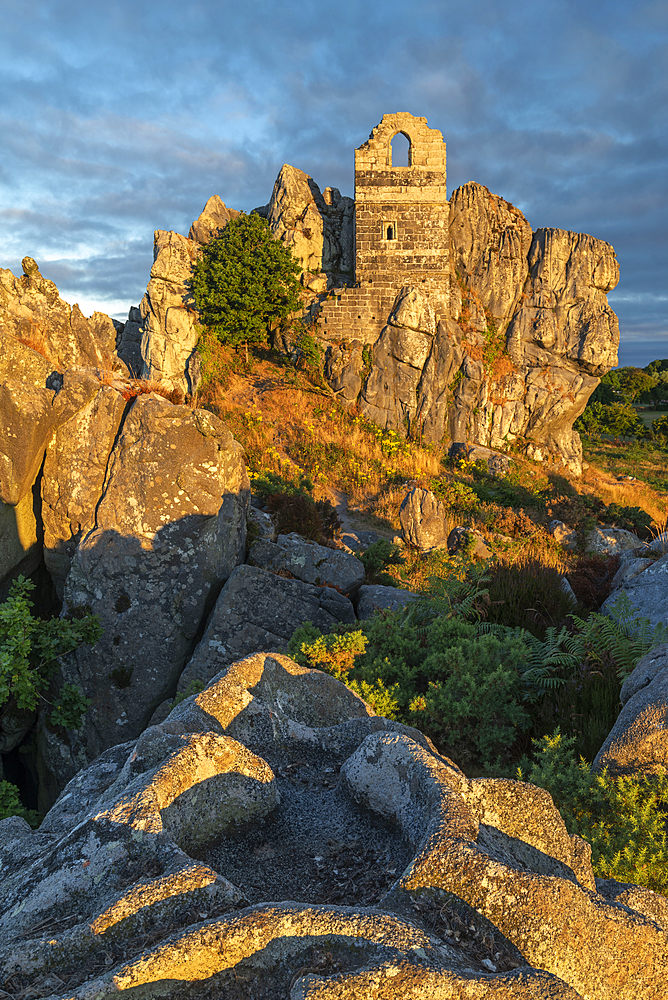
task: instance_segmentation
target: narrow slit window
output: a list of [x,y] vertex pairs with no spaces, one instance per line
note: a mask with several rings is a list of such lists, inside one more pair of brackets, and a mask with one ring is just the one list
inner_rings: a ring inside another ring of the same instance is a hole
[[384,222],[383,225],[383,234],[386,241],[395,241],[397,238],[397,229],[396,222]]

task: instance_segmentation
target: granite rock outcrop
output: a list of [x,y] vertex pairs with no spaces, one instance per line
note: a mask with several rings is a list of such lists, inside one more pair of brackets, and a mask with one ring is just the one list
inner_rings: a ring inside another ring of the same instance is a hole
[[[268,205],[255,210],[267,219],[275,236],[285,242],[301,264],[305,315],[323,349],[325,375],[334,392],[382,427],[431,441],[449,441],[500,449],[514,443],[535,459],[560,462],[578,475],[582,466],[581,444],[573,425],[602,376],[616,364],[620,330],[606,295],[618,283],[619,267],[612,246],[591,236],[550,228],[533,230],[521,211],[480,184],[470,182],[445,196],[445,145],[441,133],[428,127],[425,119],[403,113],[386,116],[356,153],[356,201],[342,196],[336,188],[321,190],[310,176],[287,164],[281,168]],[[188,366],[196,338],[193,315],[186,306],[188,269],[199,245],[176,234],[156,234],[156,260],[142,310],[144,329],[142,348],[146,375],[166,380],[185,391],[194,384]],[[204,242],[232,212],[215,196],[189,234]],[[393,168],[387,142],[401,130],[411,141],[411,166]],[[278,346],[291,351],[293,340],[281,334]]]
[[195,349],[199,335],[196,312],[187,305],[187,284],[199,252],[199,245],[196,241],[168,231],[157,230],[154,235],[154,260],[147,289],[140,305],[142,328],[141,353],[143,362],[142,377],[179,390],[184,394],[196,390],[196,383],[193,379],[193,366],[196,362]]
[[103,1000],[133,989],[145,997],[306,998],[465,998],[500,997],[518,1000],[661,1000],[668,968],[666,909],[652,892],[608,881],[596,888],[586,844],[569,834],[546,791],[507,779],[469,779],[415,730],[375,716],[361,700],[330,676],[300,667],[284,656],[260,654],[230,665],[201,692],[182,701],[161,724],[110,750],[73,779],[35,832],[17,817],[0,822],[0,977],[16,992],[33,990],[50,1000]]
[[[141,733],[156,706],[172,692],[196,641],[197,632],[219,590],[244,555],[249,486],[241,448],[221,422],[209,412],[176,406],[156,395],[139,396],[119,426],[88,529],[76,545],[64,585],[64,613],[83,606],[99,617],[103,635],[94,648],[82,647],[62,661],[62,680],[79,686],[90,702],[82,728],[57,755],[55,737],[44,729],[42,735],[49,749],[45,755],[58,787],[81,766],[115,743]],[[69,465],[76,475],[76,462]]]

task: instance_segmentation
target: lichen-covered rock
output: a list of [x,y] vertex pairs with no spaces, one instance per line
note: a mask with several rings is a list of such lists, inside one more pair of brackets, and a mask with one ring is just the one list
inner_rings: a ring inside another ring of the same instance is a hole
[[10,270],[0,269],[0,313],[3,334],[11,334],[43,355],[53,369],[63,370],[79,367],[87,367],[125,370],[116,354],[116,327],[109,316],[96,312],[89,318],[84,317],[78,305],[71,306],[60,298],[56,285],[41,275],[37,264],[31,257],[25,257],[22,262],[23,276],[16,278]]
[[266,540],[259,540],[253,543],[248,554],[248,563],[276,573],[288,573],[293,577],[304,582],[316,585],[333,587],[346,594],[357,589],[364,579],[365,571],[362,562],[354,555],[308,541],[295,533],[277,535],[276,543]]
[[405,606],[415,600],[417,595],[409,591],[395,587],[375,584],[361,586],[359,590],[356,609],[358,618],[362,620],[370,618],[379,610],[395,611]]
[[38,524],[36,513],[40,507],[40,482],[38,478],[47,447],[55,432],[85,406],[100,389],[100,378],[90,370],[73,370],[53,378],[51,365],[40,354],[11,335],[0,331],[0,469],[0,580],[20,569],[26,573],[35,569],[41,558],[41,547],[38,543],[42,525]]
[[184,392],[192,392],[197,388],[189,376],[189,366],[198,340],[197,315],[187,304],[187,285],[200,250],[198,243],[175,232],[158,230],[154,233],[154,260],[146,293],[140,305],[142,324],[141,352],[143,360],[142,377],[160,382]]
[[492,550],[479,532],[472,528],[457,526],[448,534],[447,543],[448,552],[452,555],[459,555],[475,559],[488,559],[492,554]]
[[506,779],[469,779],[413,729],[374,716],[359,698],[330,676],[298,666],[285,656],[260,654],[231,665],[203,691],[180,702],[162,724],[106,754],[70,783],[37,832],[15,818],[0,822],[0,977],[16,991],[62,1000],[105,1000],[133,990],[144,997],[241,1000],[377,998],[500,1000],[663,1000],[668,969],[668,915],[660,897],[634,886],[594,881],[587,844],[569,835],[547,791]]
[[668,553],[653,561],[640,571],[626,577],[604,602],[602,610],[614,616],[616,603],[622,595],[628,600],[634,615],[646,619],[655,627],[668,621]]
[[63,679],[79,685],[91,702],[81,733],[72,736],[72,760],[69,773],[49,754],[57,783],[62,784],[78,763],[90,761],[107,747],[140,733],[156,707],[174,688],[213,594],[244,556],[249,486],[241,449],[221,422],[207,411],[175,406],[158,396],[139,396],[129,410],[113,448],[91,530],[79,541],[65,586],[65,610],[85,606],[98,616],[104,633],[95,648],[82,647],[63,661]]
[[302,266],[304,284],[316,291],[323,291],[329,284],[337,284],[342,276],[350,279],[353,272],[353,228],[354,206],[352,199],[342,196],[337,188],[326,188],[323,193],[310,175],[285,163],[277,177],[269,204],[261,212],[267,219],[274,235],[288,246]]
[[668,645],[663,644],[642,657],[625,681],[620,696],[623,707],[613,727],[596,757],[593,766],[598,769],[607,768],[611,774],[643,776],[668,771]]
[[403,538],[405,542],[424,551],[446,546],[450,531],[447,518],[447,508],[429,491],[415,486],[406,495],[401,504],[399,512]]
[[606,526],[591,529],[586,538],[586,552],[597,555],[619,555],[627,551],[635,552],[644,548],[643,544],[637,535],[625,529]]
[[466,287],[474,291],[479,301],[497,323],[507,322],[511,316],[528,275],[528,255],[532,240],[532,230],[524,215],[514,206],[477,183],[467,183],[453,192],[450,202],[450,231],[453,254],[453,263]]
[[230,220],[242,214],[237,210],[228,208],[218,195],[213,195],[207,201],[200,215],[192,224],[187,237],[202,245],[209,242],[222,231]]
[[179,680],[179,691],[187,691],[194,681],[206,683],[226,666],[240,658],[264,649],[285,651],[289,640],[296,628],[309,621],[326,634],[340,622],[352,623],[356,620],[351,600],[332,587],[316,586],[297,579],[288,579],[256,566],[242,565],[233,572],[221,592],[201,640]]
[[109,386],[103,386],[92,376],[86,375],[89,385],[89,397],[81,408],[57,429],[47,450],[41,484],[44,557],[46,566],[61,598],[65,582],[77,544],[95,525],[97,504],[103,492],[111,454],[128,404],[120,392]]

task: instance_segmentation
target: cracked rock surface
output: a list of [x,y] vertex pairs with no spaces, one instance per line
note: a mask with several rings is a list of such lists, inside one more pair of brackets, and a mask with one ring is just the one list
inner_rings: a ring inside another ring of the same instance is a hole
[[0,822],[0,978],[5,989],[24,998],[89,1000],[120,996],[281,1000],[352,998],[503,998],[507,1000],[660,1000],[665,994],[668,954],[665,908],[653,893],[607,881],[596,887],[585,842],[570,836],[546,791],[504,779],[469,779],[417,731],[375,716],[357,696],[328,675],[301,667],[280,654],[258,654],[232,664],[200,693],[181,702],[162,723],[106,753],[71,780],[36,832],[16,817]]

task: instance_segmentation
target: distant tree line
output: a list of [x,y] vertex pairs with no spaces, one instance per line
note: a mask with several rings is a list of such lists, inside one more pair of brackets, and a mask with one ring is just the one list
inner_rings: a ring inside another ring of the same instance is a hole
[[[651,361],[645,368],[625,367],[611,371],[604,376],[591,398],[584,412],[575,425],[577,430],[592,438],[604,436],[615,438],[655,438],[658,443],[668,443],[668,358]],[[648,426],[641,417],[638,409],[645,407],[665,411]]]

